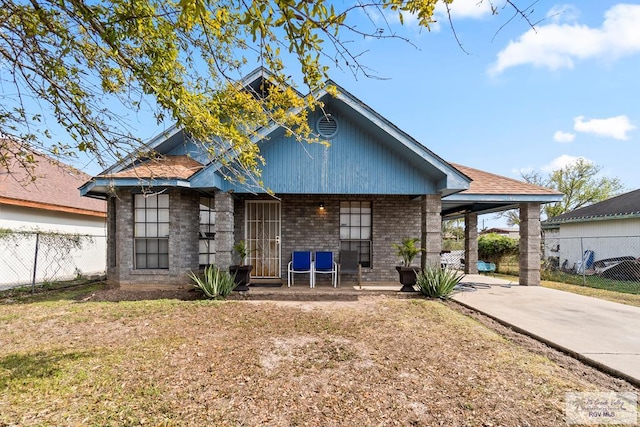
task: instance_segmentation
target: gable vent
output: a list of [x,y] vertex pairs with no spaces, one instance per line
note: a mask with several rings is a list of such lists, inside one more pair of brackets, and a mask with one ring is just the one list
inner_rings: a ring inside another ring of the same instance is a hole
[[327,138],[332,138],[337,134],[338,130],[338,123],[336,119],[330,114],[326,114],[319,117],[316,125],[318,134],[322,137]]

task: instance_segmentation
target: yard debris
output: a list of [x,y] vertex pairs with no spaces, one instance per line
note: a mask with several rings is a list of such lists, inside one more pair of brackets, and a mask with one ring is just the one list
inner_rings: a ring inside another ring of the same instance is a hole
[[[240,302],[156,300],[74,304],[64,301],[42,304],[0,305],[0,390],[0,425],[110,425],[124,424],[175,425],[366,425],[555,426],[563,424],[563,404],[566,391],[630,390],[628,385],[580,364],[564,365],[541,351],[547,347],[526,337],[502,336],[459,311],[457,304],[422,300],[397,300],[381,297],[369,297],[357,302]],[[99,291],[94,300],[105,299]]]

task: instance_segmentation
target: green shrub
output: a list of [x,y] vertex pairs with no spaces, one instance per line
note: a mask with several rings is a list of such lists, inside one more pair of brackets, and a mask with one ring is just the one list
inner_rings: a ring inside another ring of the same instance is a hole
[[433,298],[448,299],[464,276],[464,274],[452,269],[436,267],[428,267],[417,274],[416,284],[423,295]]
[[226,271],[224,271],[213,265],[205,266],[203,277],[192,272],[190,273],[190,277],[194,282],[194,286],[201,291],[208,298],[216,299],[217,298],[223,298],[229,295],[235,287],[234,276]]
[[519,251],[519,241],[506,236],[495,233],[490,233],[479,236],[478,240],[478,258],[488,262],[493,262],[499,265],[503,257],[517,255]]

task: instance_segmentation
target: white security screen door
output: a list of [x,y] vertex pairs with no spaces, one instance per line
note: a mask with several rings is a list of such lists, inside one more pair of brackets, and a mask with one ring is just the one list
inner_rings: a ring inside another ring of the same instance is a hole
[[280,242],[281,221],[280,212],[280,201],[246,201],[246,208],[245,239],[249,253],[247,262],[253,266],[252,276],[258,278],[280,278],[281,265]]

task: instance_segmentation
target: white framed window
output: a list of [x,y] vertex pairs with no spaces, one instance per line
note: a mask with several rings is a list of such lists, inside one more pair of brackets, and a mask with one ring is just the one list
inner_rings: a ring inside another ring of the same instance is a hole
[[359,262],[362,267],[372,267],[372,205],[370,201],[342,201],[340,204],[340,250],[357,251],[359,255]]
[[169,239],[169,195],[163,194],[146,195],[144,194],[134,194],[134,267],[137,269],[169,269],[168,245]]

